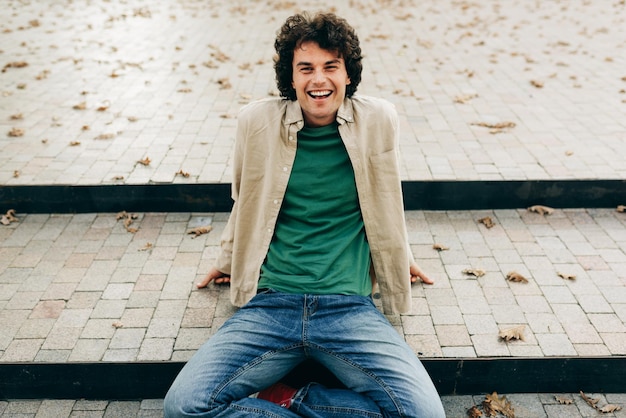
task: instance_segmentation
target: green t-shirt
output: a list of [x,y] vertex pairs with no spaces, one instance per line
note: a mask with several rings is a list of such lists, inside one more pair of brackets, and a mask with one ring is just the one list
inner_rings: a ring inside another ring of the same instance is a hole
[[261,268],[260,288],[268,288],[287,293],[370,295],[372,288],[369,274],[370,264],[370,250],[359,205],[353,169],[346,150],[339,135],[337,123],[316,128],[303,128],[298,134],[298,144],[294,164],[267,256]]

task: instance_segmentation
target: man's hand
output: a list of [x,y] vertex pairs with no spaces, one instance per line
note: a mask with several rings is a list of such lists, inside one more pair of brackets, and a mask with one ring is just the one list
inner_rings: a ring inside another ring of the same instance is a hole
[[230,283],[230,275],[225,274],[213,267],[208,273],[201,281],[196,284],[197,288],[202,288],[206,287],[209,283],[214,281],[217,285]]
[[423,283],[428,284],[434,284],[434,280],[430,279],[426,274],[422,272],[418,265],[415,263],[411,263],[410,266],[410,279],[411,283],[416,283],[418,279],[422,281]]

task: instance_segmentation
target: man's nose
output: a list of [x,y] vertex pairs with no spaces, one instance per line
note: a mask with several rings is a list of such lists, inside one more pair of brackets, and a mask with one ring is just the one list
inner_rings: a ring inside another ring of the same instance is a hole
[[321,83],[325,81],[325,76],[323,71],[321,70],[316,70],[315,72],[314,70],[312,81],[315,83]]

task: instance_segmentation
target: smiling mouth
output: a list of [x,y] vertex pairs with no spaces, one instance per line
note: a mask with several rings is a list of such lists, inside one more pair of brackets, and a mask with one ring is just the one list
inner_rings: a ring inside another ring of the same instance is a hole
[[312,91],[308,92],[309,96],[315,99],[321,99],[329,97],[332,93],[332,91],[330,90],[320,90],[316,91]]

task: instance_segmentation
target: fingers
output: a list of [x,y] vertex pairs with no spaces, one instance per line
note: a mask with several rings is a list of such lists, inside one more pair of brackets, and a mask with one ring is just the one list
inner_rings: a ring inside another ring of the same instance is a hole
[[230,278],[229,276],[225,276],[223,277],[217,278],[213,281],[216,285],[229,284],[230,282]]
[[223,284],[230,283],[230,276],[227,275],[214,268],[213,267],[203,279],[196,283],[197,288],[203,288],[213,281],[217,284]]
[[415,283],[419,280],[423,282],[425,284],[430,284],[428,285],[434,284],[434,280],[429,277],[424,273],[421,270],[416,264],[411,264],[410,267],[410,279],[411,283]]

